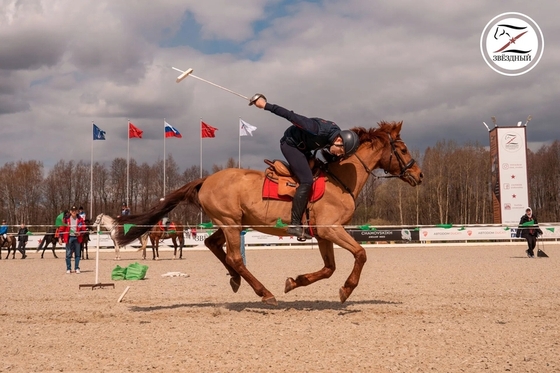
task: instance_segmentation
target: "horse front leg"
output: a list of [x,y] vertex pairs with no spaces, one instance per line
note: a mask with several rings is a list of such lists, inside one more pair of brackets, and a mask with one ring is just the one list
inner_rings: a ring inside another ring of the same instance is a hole
[[354,266],[349,276],[339,291],[339,296],[342,304],[344,303],[358,285],[362,270],[364,265],[367,260],[367,257],[365,249],[355,241],[345,229],[341,227],[342,228],[326,228],[317,233],[324,239],[328,240],[349,251],[354,255]]
[[[54,258],[58,258],[55,252],[56,246],[56,241],[55,241],[52,246],[52,251]],[[43,254],[44,252],[46,250],[43,250]],[[43,255],[40,257],[43,258]]]
[[286,293],[298,287],[309,285],[317,281],[331,277],[336,268],[333,247],[333,243],[324,239],[318,238],[319,250],[325,266],[318,271],[297,276],[296,279],[290,277],[286,279],[284,292]]
[[114,240],[115,250],[115,260],[120,260],[120,248],[117,242],[115,241]]
[[222,229],[218,229],[218,230],[208,237],[204,242],[206,247],[208,247],[213,254],[217,257],[224,266],[228,272],[230,276],[230,285],[233,291],[233,292],[237,292],[241,284],[241,277],[237,271],[231,266],[227,263],[226,258],[226,253],[223,248],[224,243],[225,245],[226,239],[224,233]]

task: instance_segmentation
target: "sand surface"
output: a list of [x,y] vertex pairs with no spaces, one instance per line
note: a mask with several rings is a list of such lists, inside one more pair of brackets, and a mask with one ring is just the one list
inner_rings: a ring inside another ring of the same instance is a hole
[[[0,263],[0,372],[507,372],[560,372],[560,245],[547,244],[545,250],[551,258],[525,258],[523,246],[504,246],[426,247],[409,248],[397,246],[367,249],[368,258],[358,287],[344,305],[339,303],[338,290],[350,272],[354,260],[346,250],[336,249],[337,269],[332,278],[283,294],[285,277],[318,270],[323,264],[317,249],[247,250],[248,268],[277,297],[278,307],[265,306],[244,281],[237,294],[231,291],[225,269],[209,251],[188,251],[182,260],[171,260],[172,252],[162,252],[160,261],[142,260],[139,252],[125,252],[121,261],[115,262],[111,252],[101,252],[99,263],[99,280],[103,283],[115,283],[115,289],[80,289],[78,285],[95,283],[95,259],[82,260],[82,274],[66,274],[62,250],[57,260],[47,251],[44,260],[31,249],[27,259],[5,260],[6,251]],[[137,261],[150,266],[144,281],[111,281],[110,272],[117,264],[124,266]],[[161,277],[167,272],[183,272],[189,277]],[[116,301],[128,285],[129,290],[120,304]]]

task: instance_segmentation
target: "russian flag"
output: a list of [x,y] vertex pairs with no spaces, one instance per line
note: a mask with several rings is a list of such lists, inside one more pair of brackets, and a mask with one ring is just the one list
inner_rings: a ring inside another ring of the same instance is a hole
[[172,137],[182,138],[182,136],[178,130],[165,121],[164,120],[165,132],[165,138]]

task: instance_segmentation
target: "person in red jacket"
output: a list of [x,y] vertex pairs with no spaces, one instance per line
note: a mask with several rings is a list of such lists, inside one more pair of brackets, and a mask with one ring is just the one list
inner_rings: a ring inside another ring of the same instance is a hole
[[75,258],[75,273],[80,274],[80,269],[79,265],[81,254],[81,243],[83,238],[83,234],[81,234],[87,230],[86,222],[78,214],[78,209],[74,206],[71,207],[69,215],[63,218],[63,225],[59,231],[59,243],[66,243],[66,265],[67,269],[66,273],[72,273],[71,266],[71,259],[73,254]]

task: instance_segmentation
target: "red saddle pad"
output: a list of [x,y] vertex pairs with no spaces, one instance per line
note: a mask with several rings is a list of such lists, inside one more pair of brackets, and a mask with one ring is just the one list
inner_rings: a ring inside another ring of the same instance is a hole
[[[270,199],[286,201],[291,201],[292,197],[284,195],[278,195],[278,184],[265,177],[264,180],[262,193],[262,197],[266,199]],[[312,191],[310,195],[309,201],[314,202],[320,199],[324,195],[326,179],[323,173],[313,182]]]

